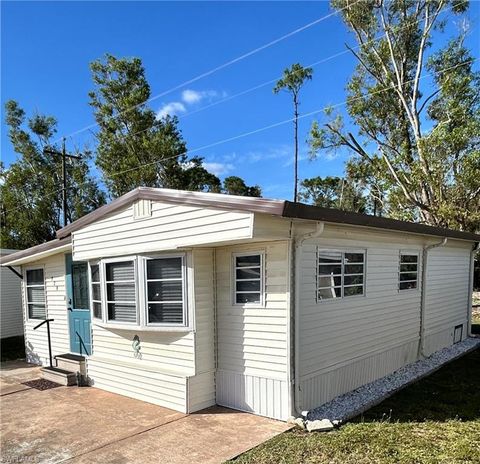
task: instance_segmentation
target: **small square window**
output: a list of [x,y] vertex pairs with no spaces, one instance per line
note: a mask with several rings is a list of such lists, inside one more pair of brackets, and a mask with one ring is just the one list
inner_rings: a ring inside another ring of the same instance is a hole
[[245,305],[263,305],[263,253],[253,253],[251,254],[234,254],[234,283],[234,304]]

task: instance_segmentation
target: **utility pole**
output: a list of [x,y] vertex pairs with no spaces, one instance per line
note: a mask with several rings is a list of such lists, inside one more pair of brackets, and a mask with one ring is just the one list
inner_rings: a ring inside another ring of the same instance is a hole
[[54,148],[45,147],[43,151],[45,155],[46,154],[61,156],[62,158],[62,178],[63,188],[62,192],[63,208],[63,226],[65,227],[67,224],[67,210],[68,206],[67,199],[67,181],[66,162],[66,158],[77,159],[81,159],[81,156],[77,155],[68,154],[66,151],[66,140],[63,136],[62,143],[62,152],[52,149]]

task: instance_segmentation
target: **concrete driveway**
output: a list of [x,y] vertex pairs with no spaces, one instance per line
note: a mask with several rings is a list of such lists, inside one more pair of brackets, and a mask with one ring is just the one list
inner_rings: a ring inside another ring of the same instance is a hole
[[79,463],[202,463],[220,463],[239,454],[288,429],[288,424],[223,408],[215,407],[188,416],[172,410],[93,388],[60,387],[42,391],[26,387],[20,383],[40,376],[38,368],[22,364],[3,363],[0,377],[1,396],[1,438],[2,462],[56,463],[60,462]]

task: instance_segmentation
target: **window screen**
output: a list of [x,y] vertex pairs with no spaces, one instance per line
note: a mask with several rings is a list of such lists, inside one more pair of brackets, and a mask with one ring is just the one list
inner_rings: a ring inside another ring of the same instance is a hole
[[108,320],[133,323],[137,323],[136,297],[135,278],[135,266],[133,261],[125,261],[121,262],[105,263],[106,298],[108,313]]
[[418,254],[406,254],[402,253],[400,256],[399,283],[399,290],[417,289],[418,284]]
[[26,270],[26,285],[27,297],[28,315],[29,319],[46,319],[45,291],[44,272],[42,268],[39,269]]
[[93,317],[98,319],[102,319],[101,289],[100,272],[100,268],[98,264],[90,264],[91,280],[91,291],[92,301]]
[[154,324],[157,323],[179,325],[185,325],[184,310],[184,269],[182,257],[167,257],[163,258],[151,259],[146,261],[147,310],[148,323]]
[[257,254],[241,255],[236,255],[234,259],[234,302],[237,304],[262,304],[262,281],[263,277],[262,272],[262,255],[258,252]]
[[350,252],[327,250],[318,250],[317,296],[319,300],[332,299],[360,295],[364,295],[365,275],[365,252]]

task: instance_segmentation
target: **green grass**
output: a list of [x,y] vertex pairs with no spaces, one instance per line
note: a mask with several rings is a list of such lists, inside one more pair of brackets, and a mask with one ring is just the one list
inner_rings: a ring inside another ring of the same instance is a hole
[[276,463],[294,463],[311,464],[315,463],[348,464],[378,463],[387,464],[424,464],[480,463],[480,348],[441,369],[430,376],[408,387],[337,430],[327,433],[307,433],[297,429],[282,434],[237,458],[234,464],[253,463],[257,464]]

